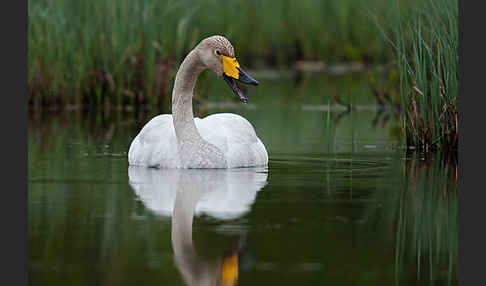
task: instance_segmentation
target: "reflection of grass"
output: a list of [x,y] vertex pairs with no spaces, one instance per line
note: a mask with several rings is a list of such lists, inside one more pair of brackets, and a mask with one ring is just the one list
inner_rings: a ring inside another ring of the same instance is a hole
[[457,254],[458,230],[457,217],[458,213],[457,176],[457,163],[445,162],[438,156],[430,161],[423,161],[416,157],[408,159],[402,173],[396,174],[383,191],[377,193],[377,199],[382,202],[383,206],[378,216],[381,223],[387,224],[385,237],[391,238],[388,242],[395,244],[395,264],[396,278],[400,277],[402,268],[406,265],[416,265],[416,280],[429,280],[431,286],[437,281],[447,281],[448,285],[457,284]]
[[[408,144],[416,146],[424,150],[435,149],[448,149],[457,150],[458,138],[458,112],[457,108],[458,86],[458,19],[457,0],[446,0],[442,1],[428,0],[414,10],[406,17],[402,18],[394,14],[387,26],[392,26],[394,30],[391,37],[391,42],[395,48],[401,84],[402,103],[405,111],[405,126]],[[395,3],[402,5],[402,1],[395,0]]]
[[[28,13],[29,66],[28,79],[32,104],[43,105],[63,103],[99,105],[103,103],[118,105],[162,102],[168,93],[177,62],[203,37],[213,34],[223,34],[229,37],[235,46],[238,57],[243,66],[265,64],[274,66],[288,64],[296,60],[322,60],[330,62],[363,60],[370,61],[381,61],[390,59],[391,54],[363,8],[363,2],[354,0],[302,1],[271,1],[243,0],[231,1],[215,0],[199,2],[184,0],[179,1],[165,0],[134,1],[120,0],[115,2],[103,0],[73,1],[47,0],[33,0],[29,2]],[[389,10],[389,1],[373,0],[365,2],[370,13],[383,14]]]

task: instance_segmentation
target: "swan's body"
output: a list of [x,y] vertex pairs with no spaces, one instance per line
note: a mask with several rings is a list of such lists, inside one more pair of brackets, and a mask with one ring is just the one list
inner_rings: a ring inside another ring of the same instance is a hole
[[[238,115],[229,113],[222,113],[208,116],[202,119],[194,118],[195,126],[200,135],[202,140],[193,146],[189,159],[191,163],[186,167],[193,168],[222,168],[245,167],[266,165],[268,161],[267,153],[263,144],[256,134],[251,124],[244,118]],[[153,166],[165,168],[184,168],[179,154],[176,134],[173,123],[173,115],[165,114],[155,117],[146,124],[134,140],[129,152],[129,159],[131,165]]]
[[[128,154],[129,165],[166,168],[226,168],[264,166],[268,164],[268,155],[265,147],[262,142],[257,136],[253,127],[246,119],[238,115],[229,113],[214,114],[201,119],[193,117],[192,104],[193,91],[198,75],[206,68],[212,69],[219,75],[224,75],[225,79],[242,101],[246,102],[246,98],[241,92],[232,78],[245,77],[245,82],[257,83],[242,71],[234,58],[233,48],[226,38],[219,36],[213,36],[202,41],[194,50],[189,53],[181,65],[177,73],[172,94],[172,107],[173,115],[167,114],[156,116],[146,124],[132,142]],[[223,66],[223,60],[227,61],[233,58],[236,65],[232,67]],[[234,75],[233,70],[227,71],[227,70],[233,68],[241,73]],[[231,78],[226,74],[233,74]]]

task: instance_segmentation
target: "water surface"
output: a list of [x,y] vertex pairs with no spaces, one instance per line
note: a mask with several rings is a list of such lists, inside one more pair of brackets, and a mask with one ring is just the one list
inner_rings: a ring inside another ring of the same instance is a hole
[[303,79],[300,83],[284,80],[262,80],[259,87],[250,89],[249,105],[241,105],[222,82],[209,86],[210,98],[194,103],[198,116],[219,112],[235,112],[249,119],[269,151],[269,167],[228,170],[159,170],[129,167],[127,161],[128,146],[140,128],[156,111],[138,115],[111,111],[82,113],[70,110],[56,115],[34,114],[29,118],[28,209],[29,285],[221,285],[325,285],[457,285],[457,169],[436,156],[425,161],[419,154],[407,154],[403,147],[397,114],[392,108],[378,109],[364,77],[357,76],[335,77],[318,76]]

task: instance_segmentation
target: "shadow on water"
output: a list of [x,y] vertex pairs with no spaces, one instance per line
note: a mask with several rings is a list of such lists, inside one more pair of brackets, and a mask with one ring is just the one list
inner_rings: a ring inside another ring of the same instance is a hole
[[130,166],[129,171],[129,183],[146,207],[158,214],[172,216],[171,227],[172,248],[174,252],[174,262],[188,285],[236,285],[241,261],[238,253],[244,251],[245,232],[240,229],[238,243],[226,252],[222,258],[209,260],[199,256],[193,243],[193,216],[203,214],[219,220],[233,220],[247,213],[255,200],[257,192],[266,184],[267,177],[266,168],[248,168],[232,170],[157,170]]

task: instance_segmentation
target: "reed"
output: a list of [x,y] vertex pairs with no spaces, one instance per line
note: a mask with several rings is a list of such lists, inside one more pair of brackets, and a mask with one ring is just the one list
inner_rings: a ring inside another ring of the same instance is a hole
[[407,144],[425,151],[435,150],[456,151],[458,144],[458,111],[457,107],[459,82],[458,75],[458,19],[457,0],[428,0],[412,9],[408,6],[405,18],[403,13],[402,1],[394,1],[396,6],[388,23],[392,27],[392,32],[387,36],[395,51],[397,67],[400,79],[401,101],[404,108],[404,128],[406,132]]
[[[392,59],[392,53],[372,23],[368,13],[385,14],[390,8],[389,1],[375,0],[364,2],[359,0],[297,1],[218,0],[198,1],[180,0],[114,1],[102,0],[72,1],[60,0],[30,0],[28,7],[28,80],[30,104],[35,107],[49,106],[82,105],[92,108],[102,105],[119,106],[132,105],[136,107],[144,104],[161,106],[166,102],[176,67],[188,51],[204,37],[214,34],[225,34],[235,45],[238,58],[243,65],[252,67],[292,65],[296,60],[316,60],[330,62],[355,61],[383,62]],[[362,9],[365,2],[367,9]]]

